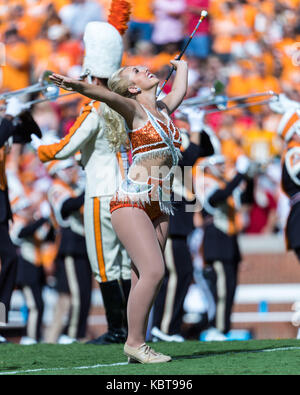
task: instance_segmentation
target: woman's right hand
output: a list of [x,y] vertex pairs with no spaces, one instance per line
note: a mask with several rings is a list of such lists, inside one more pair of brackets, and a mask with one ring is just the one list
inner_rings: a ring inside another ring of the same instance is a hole
[[64,76],[57,74],[53,73],[53,74],[49,76],[49,79],[57,86],[63,89],[70,91],[77,91],[80,84],[80,81]]
[[187,67],[187,63],[186,61],[181,59],[179,61],[177,58],[177,56],[175,59],[170,61],[170,62],[177,71],[178,67]]

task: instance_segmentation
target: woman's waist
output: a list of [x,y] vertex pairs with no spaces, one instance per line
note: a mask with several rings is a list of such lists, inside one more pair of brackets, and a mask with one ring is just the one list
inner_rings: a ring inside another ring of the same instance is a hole
[[145,184],[152,185],[161,184],[165,182],[173,181],[174,175],[177,166],[173,166],[170,162],[164,161],[156,161],[158,162],[146,163],[148,164],[142,163],[133,163],[130,167],[127,176],[127,182],[139,184]]
[[166,168],[170,171],[166,172],[162,172],[161,174],[156,174],[156,172],[152,173],[145,173],[143,176],[139,177],[132,177],[130,173],[127,176],[121,183],[120,185],[134,185],[138,187],[143,190],[147,190],[150,188],[146,188],[146,186],[153,187],[168,187],[172,188],[174,179],[174,173],[173,169],[170,169]]
[[179,148],[174,147],[173,153],[168,147],[162,148],[157,148],[145,150],[144,151],[140,150],[139,151],[132,149],[132,159],[133,161],[132,166],[137,166],[135,165],[143,166],[148,168],[152,166],[158,167],[162,166],[166,166],[170,167],[177,166],[180,158],[181,158],[181,153]]
[[133,200],[150,201],[154,200],[159,201],[171,201],[171,197],[173,192],[173,186],[174,174],[171,170],[167,176],[163,177],[157,177],[150,175],[145,179],[141,180],[136,179],[132,179],[129,175],[122,181],[116,193],[117,195],[125,197],[126,196]]

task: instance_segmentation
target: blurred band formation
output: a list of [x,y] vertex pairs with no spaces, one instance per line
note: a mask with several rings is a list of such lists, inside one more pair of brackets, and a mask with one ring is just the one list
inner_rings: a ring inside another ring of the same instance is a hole
[[[112,73],[119,68],[118,56],[122,66],[144,65],[163,82],[169,73],[170,63],[183,48],[204,10],[209,11],[183,56],[188,66],[188,88],[183,105],[171,116],[182,137],[180,168],[185,175],[184,180],[174,177],[174,216],[170,216],[169,232],[165,252],[166,273],[151,313],[147,336],[154,341],[181,341],[192,337],[199,338],[201,331],[210,329],[208,340],[225,340],[231,328],[231,316],[242,258],[238,242],[238,235],[282,234],[287,240],[287,248],[294,250],[300,262],[300,165],[300,0],[130,0],[131,10],[130,20],[119,36],[104,37],[102,42],[106,52],[92,53],[95,37],[101,37],[102,30],[91,22],[108,22],[113,0],[0,0],[0,97],[1,101],[0,148],[0,301],[5,305],[7,323],[14,290],[21,290],[26,308],[24,333],[21,339],[22,344],[83,341],[98,345],[125,343],[127,334],[126,308],[130,287],[130,258],[111,227],[109,205],[119,177],[123,177],[133,156],[128,147],[113,153],[103,131],[101,104],[78,94],[55,89],[43,75],[47,70],[76,79],[80,78],[96,85],[105,84]],[[192,283],[199,287],[206,300],[206,318],[192,331],[183,331],[184,302]],[[102,297],[108,330],[104,333],[94,333],[87,323],[92,309],[92,288]],[[45,327],[43,317],[47,299],[47,290],[51,289],[56,299],[51,322]],[[26,88],[39,83],[38,91],[6,96],[11,92]],[[168,95],[174,81],[174,72],[163,91]],[[260,104],[256,96],[259,92],[268,104]],[[235,108],[226,112],[230,97]],[[0,343],[6,341],[0,326]],[[123,48],[118,48],[118,40],[123,41]]]

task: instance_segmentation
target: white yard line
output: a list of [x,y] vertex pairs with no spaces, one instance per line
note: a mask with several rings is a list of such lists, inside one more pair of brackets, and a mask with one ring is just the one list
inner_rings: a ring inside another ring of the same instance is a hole
[[[272,349],[258,350],[259,351],[266,352],[281,351],[297,350],[300,350],[300,347],[294,347],[290,346],[292,347],[284,347]],[[253,351],[255,351],[254,349]]]
[[[124,366],[129,364],[126,362],[119,362],[121,363],[105,364],[100,364],[88,366],[71,367],[55,368],[44,368],[28,370],[10,371],[4,372],[0,372],[0,375],[11,375],[31,373],[44,372],[51,372],[67,370],[75,370],[94,369],[106,367]],[[300,350],[300,347],[296,347],[290,346],[292,347],[284,347],[267,349],[263,349],[243,351],[229,351],[228,353],[220,354],[215,354],[213,353],[199,356],[199,358],[217,356],[224,355],[228,355],[248,353],[270,352],[283,351]],[[181,358],[175,357],[174,360]],[[196,356],[191,356],[196,359]]]
[[48,371],[53,372],[57,371],[70,370],[76,370],[93,369],[105,367],[121,366],[129,364],[126,361],[122,363],[104,364],[100,364],[88,366],[71,367],[57,368],[44,368],[28,370],[18,371],[14,371],[0,372],[0,375],[12,375],[29,373],[42,372]]

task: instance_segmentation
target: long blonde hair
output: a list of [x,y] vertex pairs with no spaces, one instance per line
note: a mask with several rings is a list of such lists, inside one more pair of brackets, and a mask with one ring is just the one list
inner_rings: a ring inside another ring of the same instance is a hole
[[128,89],[130,84],[129,79],[121,75],[122,73],[126,68],[127,67],[122,67],[112,74],[112,75],[108,80],[108,88],[112,91],[124,97],[132,98],[136,96],[135,95],[131,93],[130,93]]
[[120,151],[122,146],[127,149],[129,148],[129,142],[126,130],[124,118],[118,113],[112,109],[105,103],[101,103],[101,110],[102,116],[105,122],[104,132],[107,140],[112,151],[116,152]]
[[[123,117],[118,113],[110,108],[108,105],[102,104],[102,115],[105,121],[105,134],[110,146],[113,151],[119,151],[122,145],[128,149],[129,143],[125,125],[125,121]],[[125,97],[134,97],[134,95],[130,93],[128,89],[129,85],[129,80],[121,76],[121,74],[125,67],[118,69],[109,79],[108,82],[108,88],[112,91],[121,95]]]

